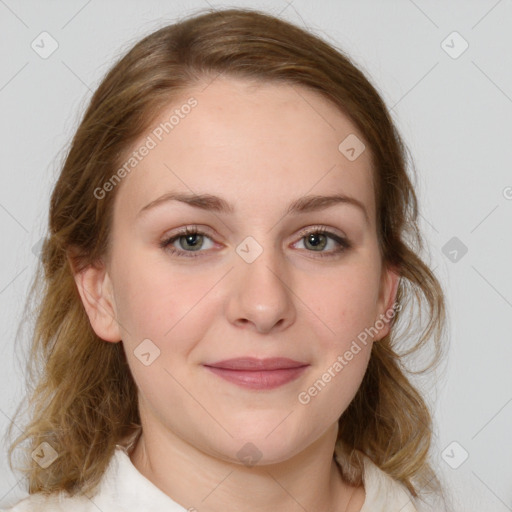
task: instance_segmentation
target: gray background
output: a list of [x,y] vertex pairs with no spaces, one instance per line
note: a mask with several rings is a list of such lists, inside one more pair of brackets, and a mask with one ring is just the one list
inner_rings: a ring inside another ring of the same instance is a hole
[[[327,1],[285,0],[222,3],[214,1],[28,1],[0,0],[0,134],[2,143],[0,221],[2,246],[0,276],[1,372],[0,430],[5,431],[24,390],[23,359],[28,339],[22,336],[15,347],[15,335],[30,280],[38,262],[35,246],[45,233],[49,195],[67,146],[87,102],[114,59],[143,36],[169,22],[203,7],[245,6],[263,9],[306,27],[343,48],[365,72],[383,96],[413,156],[418,175],[417,191],[420,201],[421,223],[429,248],[430,262],[445,288],[448,303],[450,347],[447,361],[427,387],[434,404],[436,427],[433,453],[438,471],[452,491],[458,511],[473,510],[500,512],[512,509],[512,444],[509,440],[512,422],[511,321],[512,295],[511,262],[512,174],[511,118],[512,114],[512,1],[450,1],[402,0],[386,1]],[[8,505],[26,494],[19,476],[8,470],[5,441],[0,448],[0,504]],[[45,30],[58,42],[58,49],[46,59],[41,58],[30,45]],[[466,40],[469,47],[459,55]]]

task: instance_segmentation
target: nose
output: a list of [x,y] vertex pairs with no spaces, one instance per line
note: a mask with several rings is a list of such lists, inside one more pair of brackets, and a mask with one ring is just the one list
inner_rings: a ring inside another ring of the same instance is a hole
[[295,321],[296,311],[293,300],[293,293],[284,268],[284,264],[272,250],[266,249],[254,262],[248,263],[241,259],[237,262],[235,270],[230,273],[230,292],[226,313],[230,322],[238,327],[250,329],[260,333],[266,333],[284,330]]

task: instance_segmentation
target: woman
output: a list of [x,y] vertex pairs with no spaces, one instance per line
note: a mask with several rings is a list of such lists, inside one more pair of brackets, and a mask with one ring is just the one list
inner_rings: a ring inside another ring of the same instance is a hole
[[[442,287],[419,255],[422,240],[416,226],[417,200],[406,170],[404,146],[380,97],[372,85],[341,51],[287,22],[253,10],[233,9],[203,13],[163,28],[141,40],[111,70],[96,91],[78,129],[51,198],[49,235],[42,250],[44,273],[36,284],[43,284],[32,355],[42,354],[44,367],[31,400],[33,419],[9,450],[31,437],[27,474],[30,496],[10,510],[223,510],[422,511],[422,492],[442,489],[428,462],[432,421],[424,399],[405,374],[402,358],[434,343],[433,367],[440,357],[444,307]],[[429,306],[429,322],[419,337],[410,324],[403,334],[409,351],[398,354],[396,328],[402,308],[415,300]]]

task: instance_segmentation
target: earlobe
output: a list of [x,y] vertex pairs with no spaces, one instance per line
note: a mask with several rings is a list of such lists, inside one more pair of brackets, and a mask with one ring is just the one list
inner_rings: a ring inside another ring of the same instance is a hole
[[111,342],[117,342],[121,340],[121,335],[119,325],[116,319],[117,317],[112,285],[109,274],[103,264],[99,266],[89,266],[79,272],[74,274],[74,278],[84,307],[92,327],[95,332],[101,339]]

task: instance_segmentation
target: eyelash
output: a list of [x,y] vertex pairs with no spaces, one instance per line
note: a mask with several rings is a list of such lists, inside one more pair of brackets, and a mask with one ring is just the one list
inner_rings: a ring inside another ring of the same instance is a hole
[[[172,244],[181,237],[185,237],[191,235],[203,235],[209,238],[208,234],[194,226],[188,226],[171,237],[163,240],[159,244],[160,248],[164,249],[174,255],[188,257],[203,257],[200,253],[204,253],[206,251],[183,251],[172,247]],[[352,247],[352,244],[347,240],[329,231],[325,227],[319,226],[315,226],[303,230],[298,234],[300,235],[299,240],[300,240],[311,234],[324,234],[339,244],[338,248],[328,252],[319,252],[315,257],[334,257],[346,251]],[[308,252],[316,252],[314,251],[307,251]]]

